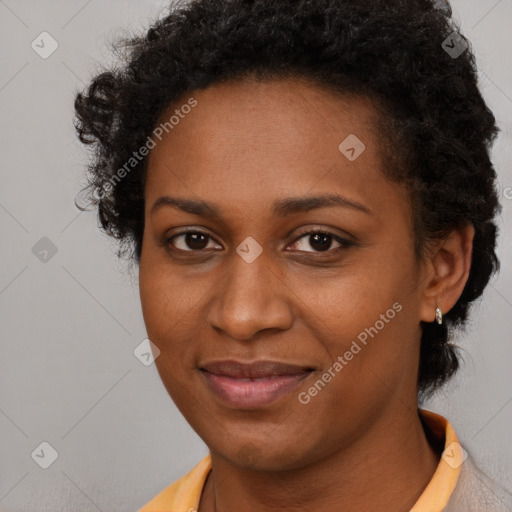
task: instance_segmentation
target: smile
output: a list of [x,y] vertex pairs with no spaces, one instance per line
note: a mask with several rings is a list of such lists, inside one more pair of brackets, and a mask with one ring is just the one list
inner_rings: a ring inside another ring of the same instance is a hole
[[279,362],[261,361],[249,364],[232,361],[222,361],[203,365],[200,369],[210,390],[227,406],[238,409],[254,409],[269,405],[279,398],[295,389],[306,378],[311,374],[312,368],[305,366],[291,365]]

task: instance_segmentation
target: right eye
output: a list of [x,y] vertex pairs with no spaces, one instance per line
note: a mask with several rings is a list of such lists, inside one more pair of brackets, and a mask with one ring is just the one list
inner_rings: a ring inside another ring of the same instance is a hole
[[[171,249],[175,249],[179,251],[190,252],[198,252],[207,249],[208,240],[214,240],[211,236],[203,232],[195,230],[187,230],[176,234],[166,239],[166,246],[171,246]],[[175,243],[178,239],[179,243]]]

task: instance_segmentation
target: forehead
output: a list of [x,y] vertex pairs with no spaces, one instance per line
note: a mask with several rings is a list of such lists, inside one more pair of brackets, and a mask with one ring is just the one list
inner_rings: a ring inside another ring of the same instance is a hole
[[[271,198],[303,195],[313,191],[350,193],[355,201],[377,192],[385,180],[376,124],[377,114],[369,99],[351,94],[335,94],[302,80],[288,79],[276,79],[261,81],[245,79],[210,86],[184,95],[165,111],[158,122],[163,124],[174,115],[175,123],[150,152],[148,163],[148,176],[146,190],[148,205],[164,192],[193,198],[215,198],[218,203],[232,204],[261,205]],[[193,109],[181,109],[192,97],[197,103]]]
[[[158,123],[164,123],[173,117],[178,123],[163,138],[173,139],[177,145],[193,133],[201,143],[201,147],[206,149],[207,145],[236,146],[240,143],[253,145],[276,144],[282,150],[291,149],[296,154],[310,152],[318,140],[332,134],[335,140],[350,130],[358,132],[362,137],[369,139],[369,133],[373,132],[377,114],[372,102],[368,97],[351,93],[336,93],[323,89],[306,79],[278,78],[260,80],[245,78],[211,85],[205,89],[193,91],[176,100],[161,115]],[[175,115],[185,106],[192,96],[197,101],[197,106],[179,119]],[[304,147],[305,140],[310,142]],[[378,134],[372,133],[372,138]]]

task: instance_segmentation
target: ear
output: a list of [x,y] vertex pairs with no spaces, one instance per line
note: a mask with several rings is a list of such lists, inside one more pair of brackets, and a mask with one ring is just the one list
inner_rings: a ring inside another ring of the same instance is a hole
[[454,306],[461,295],[468,278],[470,269],[474,234],[474,227],[469,224],[455,229],[445,238],[436,242],[431,245],[425,267],[425,281],[420,311],[420,319],[425,322],[434,322],[436,307],[440,308],[444,315]]

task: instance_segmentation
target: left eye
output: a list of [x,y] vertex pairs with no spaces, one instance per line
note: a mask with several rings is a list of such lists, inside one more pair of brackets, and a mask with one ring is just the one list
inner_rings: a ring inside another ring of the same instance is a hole
[[[303,247],[298,249],[301,252],[324,252],[354,245],[349,241],[331,233],[323,231],[311,231],[302,234],[291,244],[297,246],[303,244]],[[208,243],[214,240],[209,234],[199,231],[186,231],[177,234],[169,238],[166,242],[174,248],[186,252],[195,252],[208,249]],[[313,251],[309,251],[304,248],[305,244],[313,248]],[[332,249],[331,246],[334,240],[339,246]],[[180,239],[182,243],[177,243]]]
[[[309,251],[302,249],[298,249],[305,252],[325,252],[338,249],[342,247],[347,247],[351,245],[350,242],[328,232],[322,231],[313,231],[302,234],[292,245],[297,245],[302,240],[306,241],[305,244],[309,244],[310,247],[313,247],[314,251]],[[333,241],[337,242],[340,246],[333,249],[331,247]]]

